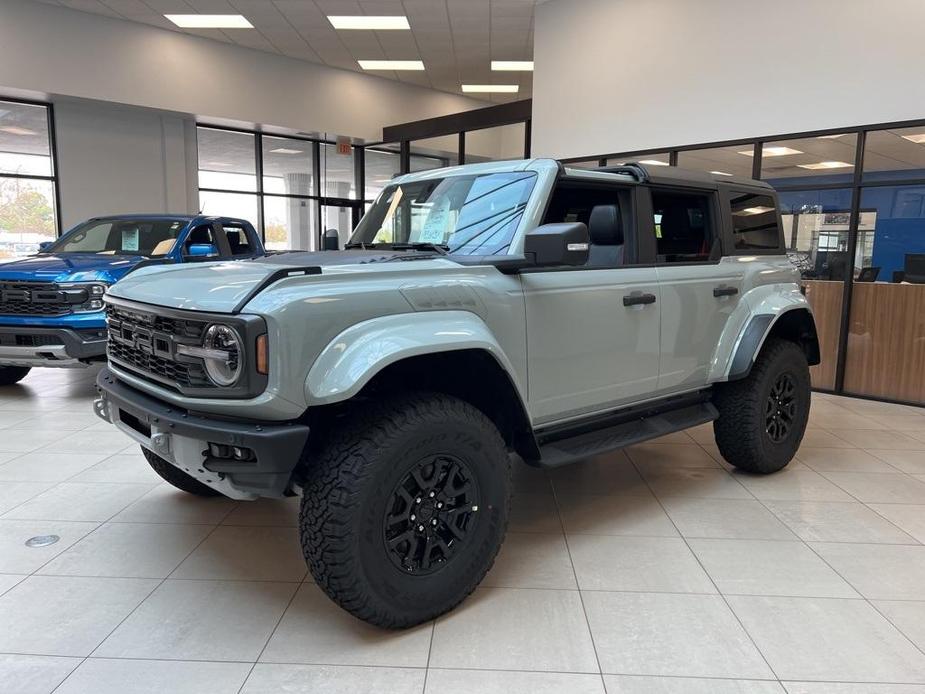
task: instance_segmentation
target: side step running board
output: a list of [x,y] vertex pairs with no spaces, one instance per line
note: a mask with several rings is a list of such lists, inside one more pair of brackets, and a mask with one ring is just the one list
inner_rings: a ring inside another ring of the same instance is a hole
[[715,420],[718,416],[718,412],[711,402],[702,402],[675,409],[665,411],[645,417],[639,417],[617,424],[544,443],[540,447],[540,459],[537,464],[542,467],[557,467],[592,456],[616,450],[668,434]]

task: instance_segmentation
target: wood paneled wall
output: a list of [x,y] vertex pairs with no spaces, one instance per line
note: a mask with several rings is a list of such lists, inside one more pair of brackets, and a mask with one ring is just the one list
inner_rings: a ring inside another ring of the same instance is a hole
[[802,284],[806,287],[806,296],[813,310],[820,344],[821,364],[811,367],[812,385],[817,388],[834,389],[837,360],[837,354],[843,298],[844,283],[840,281],[812,280],[803,280]]
[[853,290],[844,386],[846,392],[863,395],[925,404],[925,285],[873,283],[854,283]]

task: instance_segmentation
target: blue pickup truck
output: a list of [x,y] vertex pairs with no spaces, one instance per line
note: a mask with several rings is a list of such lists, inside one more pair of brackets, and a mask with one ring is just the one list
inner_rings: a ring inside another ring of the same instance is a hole
[[245,220],[225,217],[180,215],[127,215],[94,218],[73,228],[55,242],[44,244],[38,255],[0,263],[0,386],[18,382],[35,366],[69,367],[85,365],[105,358],[106,325],[102,299],[109,286],[134,270],[145,265],[250,258],[265,255],[261,239],[251,224]]

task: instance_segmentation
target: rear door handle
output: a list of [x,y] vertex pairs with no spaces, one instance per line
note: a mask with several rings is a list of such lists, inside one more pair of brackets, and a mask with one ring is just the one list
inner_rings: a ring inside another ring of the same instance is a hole
[[623,305],[626,307],[637,305],[651,304],[656,302],[656,295],[647,293],[634,292],[628,295],[624,295],[623,300]]
[[738,294],[738,289],[735,287],[722,286],[718,286],[713,289],[713,296],[719,298],[719,297],[732,296]]

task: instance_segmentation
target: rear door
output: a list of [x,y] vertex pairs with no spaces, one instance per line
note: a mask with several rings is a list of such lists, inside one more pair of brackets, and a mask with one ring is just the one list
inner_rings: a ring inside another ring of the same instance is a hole
[[661,302],[661,332],[658,389],[663,392],[684,391],[707,384],[714,352],[729,318],[740,299],[744,274],[741,264],[731,259],[723,262],[724,206],[716,189],[660,186],[647,188],[651,198],[650,240],[654,239],[656,263]]
[[[609,239],[607,228],[592,229],[592,255],[588,266],[577,268],[550,268],[521,273],[526,304],[529,394],[531,410],[537,424],[605,410],[647,395],[655,389],[658,377],[659,321],[658,285],[654,268],[636,265],[635,188],[573,182],[557,184],[544,222],[589,222],[593,208],[616,205],[621,229]],[[601,248],[593,248],[597,239]]]

